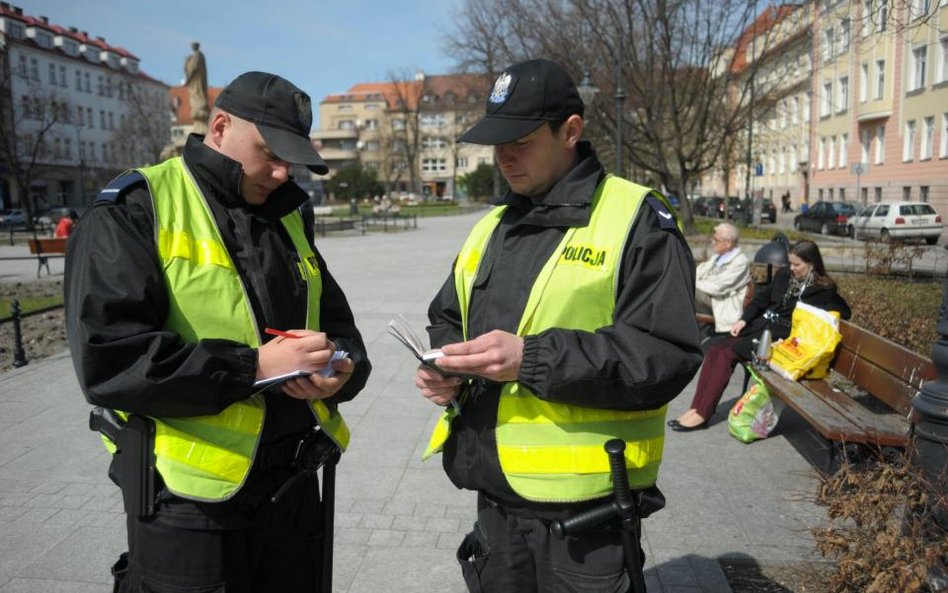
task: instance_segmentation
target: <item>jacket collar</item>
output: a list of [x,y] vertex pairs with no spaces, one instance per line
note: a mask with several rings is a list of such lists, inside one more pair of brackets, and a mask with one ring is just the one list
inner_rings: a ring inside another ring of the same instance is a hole
[[264,204],[257,206],[250,205],[243,198],[240,190],[243,171],[240,163],[203,144],[203,136],[191,134],[188,138],[182,154],[184,160],[204,194],[206,198],[215,200],[227,208],[240,208],[267,219],[280,219],[308,201],[308,195],[291,180],[285,183],[271,193]]
[[578,143],[577,162],[567,175],[558,181],[544,197],[533,199],[510,191],[501,199],[495,202],[496,205],[506,205],[523,214],[520,223],[546,227],[580,227],[588,225],[592,211],[591,207],[593,195],[605,176],[605,172],[589,142]]

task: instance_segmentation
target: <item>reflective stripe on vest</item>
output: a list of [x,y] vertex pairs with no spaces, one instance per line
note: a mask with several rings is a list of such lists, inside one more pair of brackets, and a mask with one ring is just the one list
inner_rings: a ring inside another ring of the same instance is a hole
[[[575,502],[603,497],[612,492],[608,461],[602,445],[611,438],[622,438],[627,444],[625,455],[630,487],[641,488],[654,484],[662,457],[666,408],[637,412],[585,408],[542,400],[518,383],[512,382],[503,385],[497,414],[496,443],[501,468],[512,489],[524,499],[545,502]],[[651,190],[610,175],[595,193],[591,221],[587,227],[568,229],[562,241],[541,270],[533,286],[518,327],[518,336],[534,335],[552,327],[592,331],[612,324],[619,271],[627,237],[641,204]],[[471,291],[482,256],[505,208],[500,206],[476,224],[457,258],[454,271],[465,340]],[[425,457],[440,450],[449,434],[454,411],[449,408],[435,429]]]
[[[147,181],[154,204],[156,243],[168,289],[169,311],[164,328],[178,334],[187,343],[209,338],[229,339],[255,348],[260,345],[259,330],[242,282],[234,267],[206,201],[180,158],[174,158],[158,165],[139,170]],[[156,466],[166,486],[175,494],[192,500],[221,501],[234,496],[245,481],[254,458],[265,416],[265,399],[260,393],[248,399],[233,404],[218,414],[198,417],[154,418]],[[321,279],[315,256],[306,239],[300,214],[295,211],[281,219],[299,255],[298,270],[308,286],[307,328],[318,331]],[[344,449],[348,443],[348,429],[338,412],[321,401],[313,401],[310,408],[326,433]]]

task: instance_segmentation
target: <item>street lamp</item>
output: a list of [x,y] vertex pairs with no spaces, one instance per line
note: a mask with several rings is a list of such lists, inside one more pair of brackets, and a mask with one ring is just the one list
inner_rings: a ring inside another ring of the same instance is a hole
[[[624,119],[622,113],[623,104],[626,97],[622,85],[622,70],[621,66],[622,46],[622,35],[618,39],[615,63],[616,89],[613,97],[615,101],[616,113],[615,126],[616,148],[616,157],[615,174],[621,176],[623,171],[622,162],[623,144],[622,140]],[[586,69],[582,80],[577,89],[584,104],[588,105],[594,100],[600,89],[592,81],[588,69]]]
[[78,173],[79,171],[79,201],[81,205],[85,206],[84,202],[85,198],[84,169],[84,151],[82,147],[81,132],[85,126],[81,125],[76,125],[76,132],[77,144],[76,148],[79,159]]

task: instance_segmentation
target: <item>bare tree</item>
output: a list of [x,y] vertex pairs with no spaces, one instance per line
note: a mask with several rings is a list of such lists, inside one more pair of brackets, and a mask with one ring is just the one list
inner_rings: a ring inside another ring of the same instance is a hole
[[[606,157],[612,156],[620,130],[624,157],[618,174],[631,167],[645,172],[659,186],[683,198],[700,177],[717,166],[730,138],[741,133],[748,123],[749,81],[746,70],[757,67],[751,62],[741,72],[730,62],[735,53],[722,49],[735,46],[740,35],[756,18],[757,1],[749,0],[467,0],[451,46],[452,55],[469,63],[479,59],[484,68],[532,57],[547,57],[565,65],[579,81],[587,72],[601,93],[587,108],[588,136]],[[689,201],[681,199],[686,226],[694,224]],[[619,89],[625,97],[617,106],[612,100]],[[758,43],[765,43],[766,31],[759,31]]]
[[[36,207],[31,190],[34,180],[48,170],[51,157],[58,157],[49,146],[52,133],[68,116],[68,106],[65,101],[61,101],[55,93],[44,90],[37,77],[28,72],[12,72],[9,60],[9,53],[4,46],[0,51],[0,161],[6,168],[16,187],[27,226],[32,229]],[[22,78],[28,91],[21,94],[18,102],[13,94],[13,76]]]
[[392,158],[394,163],[402,163],[408,174],[410,192],[420,194],[419,181],[419,158],[421,135],[420,131],[422,110],[422,100],[425,94],[425,87],[423,73],[420,80],[416,79],[417,75],[410,75],[405,72],[398,74],[392,72],[390,76],[392,92],[392,102],[389,106],[389,118],[391,122],[391,143],[387,148],[393,152]]
[[161,86],[121,82],[126,88],[121,92],[125,99],[126,111],[124,118],[113,136],[113,140],[122,150],[123,166],[131,167],[160,162],[163,151],[170,143],[170,130],[172,119],[172,107],[168,98],[167,89]]

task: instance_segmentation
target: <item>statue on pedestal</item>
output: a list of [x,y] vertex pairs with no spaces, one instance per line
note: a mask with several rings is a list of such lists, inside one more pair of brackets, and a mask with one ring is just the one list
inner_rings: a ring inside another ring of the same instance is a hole
[[194,126],[193,133],[205,134],[207,130],[209,113],[208,98],[207,71],[204,56],[200,49],[199,42],[193,42],[191,46],[193,51],[187,58],[184,65],[185,75],[185,84],[188,88],[190,109]]

